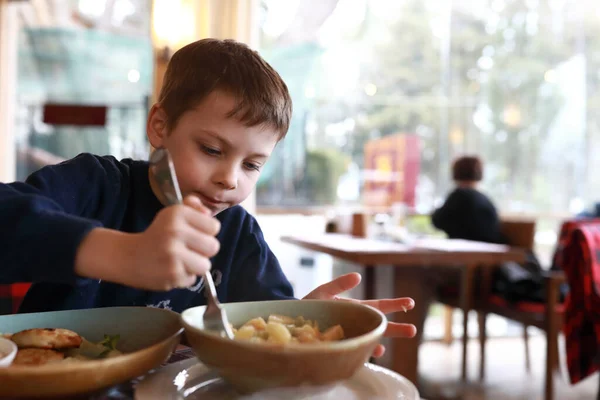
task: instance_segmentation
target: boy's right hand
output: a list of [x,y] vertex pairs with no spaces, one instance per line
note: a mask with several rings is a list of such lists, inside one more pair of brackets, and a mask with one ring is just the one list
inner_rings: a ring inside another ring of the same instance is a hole
[[219,243],[215,236],[221,227],[219,221],[210,215],[210,211],[203,206],[196,196],[187,196],[184,200],[184,204],[166,207],[157,214],[154,220],[147,230],[138,234],[129,234],[101,228],[93,229],[80,244],[76,259],[75,272],[81,276],[110,281],[137,288],[159,291],[164,291],[179,287],[189,287],[196,282],[197,276],[205,274],[210,268],[210,258],[219,251]]

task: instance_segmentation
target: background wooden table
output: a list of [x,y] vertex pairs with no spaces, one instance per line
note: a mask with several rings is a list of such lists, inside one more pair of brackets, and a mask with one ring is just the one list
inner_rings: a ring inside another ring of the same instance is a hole
[[[473,280],[477,268],[494,266],[507,261],[521,262],[525,260],[525,250],[506,246],[461,240],[441,239],[422,239],[414,241],[410,245],[381,240],[356,237],[344,234],[327,233],[315,236],[284,236],[280,240],[307,249],[328,254],[334,257],[360,265],[364,267],[365,298],[377,298],[375,279],[375,268],[388,265],[393,267],[393,297],[412,297],[415,302],[415,308],[409,313],[397,313],[389,319],[394,321],[414,324],[418,331],[416,339],[396,339],[388,351],[392,352],[392,369],[417,384],[418,351],[427,312],[426,305],[430,304],[434,293],[427,281],[427,274],[430,267],[437,267],[459,268],[461,272],[460,294],[463,313],[463,324],[466,328],[468,315],[473,303]],[[463,339],[463,360],[466,360],[467,341]],[[462,363],[462,375],[466,377],[466,362]]]

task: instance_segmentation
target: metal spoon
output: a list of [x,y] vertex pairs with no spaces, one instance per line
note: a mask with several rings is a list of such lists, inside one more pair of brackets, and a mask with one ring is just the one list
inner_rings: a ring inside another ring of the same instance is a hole
[[[158,186],[169,203],[170,204],[181,204],[183,200],[177,179],[173,162],[167,149],[160,148],[154,151],[150,157],[150,168]],[[207,300],[207,306],[203,316],[204,327],[209,330],[217,331],[222,336],[233,340],[233,333],[231,328],[225,311],[222,307],[217,297],[216,289],[210,271],[204,275],[205,285],[204,289]]]

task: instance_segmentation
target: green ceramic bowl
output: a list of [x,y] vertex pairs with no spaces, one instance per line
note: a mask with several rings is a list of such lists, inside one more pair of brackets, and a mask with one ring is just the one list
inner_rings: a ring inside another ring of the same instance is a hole
[[0,333],[12,333],[31,328],[66,328],[74,331],[89,341],[96,342],[102,340],[104,335],[121,335],[117,347],[124,355],[113,358],[73,363],[62,363],[39,366],[13,366],[0,369],[0,397],[34,397],[63,396],[90,392],[140,376],[166,361],[179,342],[182,331],[179,314],[168,310],[142,307],[118,307],[81,310],[36,313],[0,316]]
[[385,331],[387,324],[387,318],[376,309],[355,303],[336,301],[304,300],[286,300],[224,304],[230,323],[236,328],[251,319],[259,316],[266,319],[271,313],[293,317],[302,316],[307,319],[317,321],[321,330],[337,324],[341,325],[345,332],[346,339],[334,342],[280,346],[229,340],[204,329],[203,320],[204,306],[192,308],[184,311],[181,316],[186,338],[200,361],[215,370],[241,393],[248,393],[269,388],[298,386],[304,384],[321,385],[349,378],[367,361]]

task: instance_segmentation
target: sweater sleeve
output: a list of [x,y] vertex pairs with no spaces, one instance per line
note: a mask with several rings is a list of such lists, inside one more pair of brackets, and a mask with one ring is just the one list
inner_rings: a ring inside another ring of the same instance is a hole
[[486,197],[482,195],[479,208],[478,207],[477,223],[473,225],[474,235],[479,240],[491,243],[505,244],[506,240],[501,233],[499,215],[493,203]]
[[115,192],[121,184],[117,165],[111,160],[84,154],[60,164],[45,167],[29,176],[26,181],[7,184],[0,183],[0,283],[31,282],[73,282],[76,278],[74,271],[74,261],[79,244],[92,229],[103,225],[102,220],[112,213],[113,203],[116,199]]
[[434,211],[431,218],[432,224],[438,229],[448,233],[456,223],[457,215],[463,214],[461,209],[463,205],[458,193],[454,190],[448,197],[441,207]]
[[251,226],[249,235],[243,241],[244,250],[240,253],[247,255],[240,260],[234,272],[235,277],[229,288],[230,295],[228,301],[233,302],[294,299],[293,288],[283,272],[277,259],[268,246],[258,225],[253,217],[249,216]]

